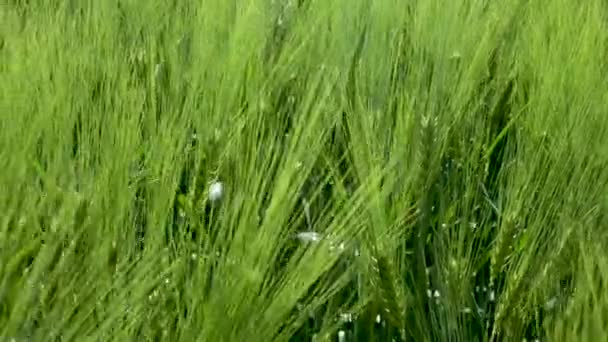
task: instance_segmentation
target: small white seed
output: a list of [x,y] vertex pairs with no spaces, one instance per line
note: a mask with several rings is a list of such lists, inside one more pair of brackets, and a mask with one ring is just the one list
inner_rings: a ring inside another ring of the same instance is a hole
[[224,190],[223,183],[218,181],[211,183],[209,190],[208,197],[211,202],[216,202],[220,200],[222,198]]
[[302,242],[313,242],[315,243],[320,241],[322,237],[319,233],[310,231],[306,231],[308,232],[301,232],[297,234],[297,238]]
[[340,320],[344,323],[348,323],[353,321],[353,315],[350,313],[344,313],[340,314]]
[[341,342],[345,342],[346,340],[346,335],[345,331],[341,330],[338,333],[338,341]]

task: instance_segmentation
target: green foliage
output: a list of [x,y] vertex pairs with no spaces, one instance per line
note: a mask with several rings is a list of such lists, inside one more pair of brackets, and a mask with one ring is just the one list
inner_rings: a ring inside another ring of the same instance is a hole
[[[0,7],[0,270],[0,340],[15,341],[332,341],[343,335],[347,341],[599,341],[608,339],[608,278],[608,157],[607,4],[602,0],[549,2],[460,0],[450,1],[257,0],[123,1],[10,1]],[[209,185],[219,180],[225,186],[221,200],[209,200]]]

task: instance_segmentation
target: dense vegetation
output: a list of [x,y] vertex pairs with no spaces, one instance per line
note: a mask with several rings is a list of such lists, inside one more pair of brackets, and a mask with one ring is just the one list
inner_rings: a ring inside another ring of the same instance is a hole
[[0,6],[0,341],[530,341],[600,341],[608,339],[608,150],[608,3],[604,1],[364,0],[36,1],[9,1]]

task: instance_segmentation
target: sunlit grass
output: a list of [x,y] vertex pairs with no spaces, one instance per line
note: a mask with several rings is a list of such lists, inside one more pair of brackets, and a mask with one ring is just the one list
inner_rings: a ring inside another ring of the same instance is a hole
[[205,0],[197,2],[128,1],[8,1],[0,10],[0,339],[10,341],[150,341],[533,341],[600,341],[608,338],[607,295],[608,164],[607,5],[601,0],[536,2],[352,0],[236,1]]

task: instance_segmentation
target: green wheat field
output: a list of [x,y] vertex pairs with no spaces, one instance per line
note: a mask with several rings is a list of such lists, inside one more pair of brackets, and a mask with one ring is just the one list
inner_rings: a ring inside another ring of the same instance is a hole
[[608,1],[454,0],[64,0],[4,0],[0,5],[0,341],[188,341],[217,342],[326,341],[516,341],[608,341]]

